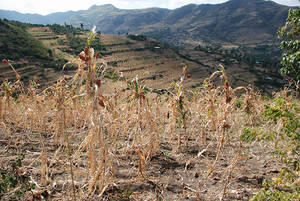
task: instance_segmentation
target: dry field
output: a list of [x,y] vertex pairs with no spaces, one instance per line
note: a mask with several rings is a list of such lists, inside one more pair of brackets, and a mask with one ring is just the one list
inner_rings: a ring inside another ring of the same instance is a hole
[[[225,71],[221,68],[206,79],[202,87],[193,91],[186,91],[184,86],[189,77],[185,67],[178,80],[164,95],[148,92],[139,78],[114,81],[106,80],[106,84],[102,85],[104,78],[96,66],[97,59],[89,48],[78,59],[78,72],[72,77],[62,77],[53,85],[40,92],[34,82],[27,89],[20,80],[11,85],[1,85],[0,113],[1,127],[0,138],[1,172],[2,176],[0,196],[2,200],[171,200],[248,200],[263,187],[264,180],[275,181],[269,189],[286,192],[294,200],[299,200],[299,166],[294,169],[292,164],[297,165],[297,156],[299,141],[299,99],[295,98],[294,92],[286,90],[274,95],[274,99],[266,100],[250,88],[241,87],[232,89]],[[274,122],[269,119],[266,104],[276,111],[282,112]],[[285,163],[273,154],[276,147],[287,160],[296,160],[295,164]],[[281,168],[290,170],[290,176],[286,177]],[[216,80],[220,80],[221,86],[215,86]],[[287,136],[279,133],[288,132]],[[104,66],[103,72],[109,68]],[[236,96],[239,91],[242,96]],[[270,142],[263,140],[271,138]],[[296,151],[295,157],[291,151]],[[288,116],[283,112],[288,111]]]
[[[106,52],[115,52],[98,58],[91,49],[87,48],[81,53],[79,58],[73,60],[77,65],[77,70],[61,77],[53,85],[41,90],[35,81],[26,86],[19,80],[9,83],[5,82],[1,85],[0,108],[0,196],[0,200],[158,200],[248,200],[256,195],[253,200],[269,200],[277,196],[284,197],[280,200],[299,200],[299,118],[300,104],[297,92],[287,89],[278,92],[271,98],[266,99],[249,86],[234,88],[230,86],[231,78],[223,66],[211,68],[206,64],[200,68],[198,63],[183,58],[170,49],[162,49],[156,52],[149,49],[138,49],[144,47],[144,43],[130,40],[120,36],[112,36],[103,35],[102,42],[107,45]],[[115,79],[108,79],[107,74],[113,69],[116,75]],[[201,79],[203,84],[196,89],[189,89]],[[152,88],[165,90],[156,92]],[[36,37],[42,34],[36,31]],[[5,61],[5,66],[9,67],[9,63]],[[23,70],[17,71],[22,75]]]

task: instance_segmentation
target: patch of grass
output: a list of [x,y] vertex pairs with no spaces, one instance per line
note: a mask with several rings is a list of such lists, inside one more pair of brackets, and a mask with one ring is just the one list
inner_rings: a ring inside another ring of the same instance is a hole
[[28,175],[23,173],[21,168],[22,166],[22,161],[24,158],[23,154],[22,156],[18,156],[17,160],[13,161],[10,169],[0,169],[0,199],[13,200],[18,200],[24,196],[26,192],[31,191],[35,186],[29,183],[29,179]]
[[148,38],[144,35],[133,35],[131,34],[127,36],[129,38],[133,40],[140,41],[146,41],[147,39]]
[[26,59],[34,61],[38,61],[43,60],[43,61],[52,59],[52,55],[50,55],[48,49],[39,41],[33,38],[26,30],[24,26],[20,26],[14,22],[6,21],[0,19],[0,30],[1,34],[0,37],[1,42],[0,51],[0,58],[4,58],[13,60]]

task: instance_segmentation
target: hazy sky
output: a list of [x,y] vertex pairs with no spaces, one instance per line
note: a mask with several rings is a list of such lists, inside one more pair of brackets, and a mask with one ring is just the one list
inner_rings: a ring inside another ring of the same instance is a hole
[[[67,11],[72,10],[84,10],[88,8],[93,5],[112,4],[117,7],[126,9],[141,8],[155,7],[168,8],[173,9],[191,3],[201,4],[202,3],[208,3],[212,4],[225,2],[227,0],[0,0],[0,9],[11,10],[18,11],[24,13],[30,13],[47,14],[55,12]],[[300,6],[299,0],[274,0],[275,2],[286,5],[295,6]]]

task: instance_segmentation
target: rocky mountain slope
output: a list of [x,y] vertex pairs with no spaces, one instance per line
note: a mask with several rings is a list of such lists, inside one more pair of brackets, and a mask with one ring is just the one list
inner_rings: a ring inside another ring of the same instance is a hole
[[45,16],[30,14],[23,14],[11,11],[0,10],[0,18],[4,18],[26,22],[41,24],[51,24],[55,23],[62,24],[67,23],[78,27],[82,23],[86,29],[95,24],[100,32],[118,34],[133,33],[144,34],[176,46],[189,45],[196,45],[200,42],[222,42],[242,44],[276,40],[276,32],[279,26],[283,24],[287,16],[289,7],[281,5],[271,1],[259,0],[231,0],[221,4],[212,5],[210,4],[202,4],[200,5],[192,4],[173,10],[159,8],[137,9],[126,10],[117,8],[112,5],[93,6],[86,10],[79,11],[75,12],[71,11],[62,13],[55,13]]

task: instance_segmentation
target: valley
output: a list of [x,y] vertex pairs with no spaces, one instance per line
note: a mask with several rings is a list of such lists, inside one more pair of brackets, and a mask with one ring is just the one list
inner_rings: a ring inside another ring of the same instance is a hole
[[[125,80],[130,80],[137,76],[148,87],[157,89],[166,88],[170,88],[171,83],[181,78],[180,77],[183,66],[187,66],[188,72],[191,76],[186,82],[185,87],[189,89],[200,87],[205,79],[214,72],[218,70],[220,64],[224,65],[230,79],[230,84],[234,87],[251,85],[265,94],[270,94],[283,86],[283,79],[275,69],[263,67],[262,63],[249,64],[249,62],[241,57],[230,53],[231,47],[220,48],[216,50],[212,48],[176,49],[149,37],[144,37],[143,40],[139,40],[140,35],[130,35],[126,36],[122,35],[104,34],[100,33],[96,39],[102,48],[100,51],[102,57],[98,59],[98,65],[105,65],[105,69],[114,73],[118,76],[122,73]],[[89,32],[76,29],[78,33],[70,38],[66,33],[56,33],[50,27],[44,26],[35,26],[27,29],[28,33],[43,44],[53,56],[53,63],[49,60],[45,66],[42,61],[36,62],[30,62],[23,60],[12,63],[25,81],[34,80],[38,81],[44,87],[55,82],[58,77],[62,75],[71,75],[75,73],[77,68],[76,63],[78,53],[84,48]],[[15,79],[14,72],[6,64],[1,64],[2,79]],[[112,80],[107,79],[108,86],[111,86]],[[62,68],[68,62],[74,63],[66,65],[62,72]],[[72,43],[69,41],[78,41]]]

